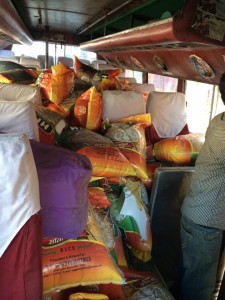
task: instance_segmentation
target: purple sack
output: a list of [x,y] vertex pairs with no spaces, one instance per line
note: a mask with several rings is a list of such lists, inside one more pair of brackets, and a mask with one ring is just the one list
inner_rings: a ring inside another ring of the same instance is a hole
[[88,208],[88,186],[92,173],[92,167],[90,162],[87,157],[76,153],[66,149],[55,146],[51,146],[31,140],[30,141],[31,147],[36,165],[39,181],[40,196],[42,221],[43,225],[43,237],[75,238],[79,237],[85,228],[87,222]]

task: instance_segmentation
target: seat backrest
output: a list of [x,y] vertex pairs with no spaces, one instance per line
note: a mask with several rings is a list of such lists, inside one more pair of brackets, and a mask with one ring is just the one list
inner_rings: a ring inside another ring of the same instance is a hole
[[57,65],[60,61],[61,62],[66,65],[72,68],[74,64],[74,62],[72,58],[70,57],[59,56],[57,60]]
[[189,187],[191,177],[194,171],[194,167],[160,167],[156,169],[150,197],[149,206],[149,210],[152,234],[153,247],[152,250],[152,258],[162,277],[169,288],[170,288],[175,284],[178,267],[179,257],[181,249],[180,230],[181,206]]
[[134,91],[135,90],[143,93],[147,93],[149,94],[151,92],[155,91],[155,87],[154,84],[148,83],[131,83],[131,85]]
[[[158,140],[165,138],[174,137],[180,134],[188,134],[189,132],[187,125],[186,100],[184,94],[179,92],[163,92],[153,91],[149,93],[146,105],[146,112],[151,114],[151,119],[152,125],[149,130],[156,130],[156,136],[158,136]],[[183,131],[185,125],[187,129],[184,133]],[[155,143],[157,141],[157,137],[153,142],[151,143]],[[149,136],[152,136],[151,132]]]
[[39,60],[35,58],[27,56],[21,56],[20,59],[19,63],[24,66],[28,68],[40,69],[41,68],[41,64]]
[[132,77],[126,77],[120,76],[119,78],[121,81],[126,80],[130,83],[137,83],[137,82],[136,78]]
[[14,56],[10,57],[11,56],[5,57],[1,56],[3,57],[0,56],[0,61],[8,61],[12,62],[19,63],[19,62],[18,58]]
[[99,69],[101,68],[99,67],[100,65],[103,70],[105,64],[106,66],[107,64],[108,63],[104,60],[96,59],[97,60],[93,60],[91,63],[91,65],[94,67],[92,68]]
[[[42,70],[43,69],[45,69],[45,55],[38,55],[37,58],[40,62]],[[54,64],[54,60],[53,56],[49,56],[48,59],[48,64],[47,68],[50,69]]]

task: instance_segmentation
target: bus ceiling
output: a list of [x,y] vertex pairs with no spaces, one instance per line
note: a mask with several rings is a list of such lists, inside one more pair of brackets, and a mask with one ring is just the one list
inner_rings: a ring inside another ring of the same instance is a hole
[[221,75],[225,69],[225,42],[224,38],[225,26],[225,0],[213,0],[217,7],[213,12],[205,7],[209,0],[175,0],[171,1],[165,0],[85,0],[79,1],[63,0],[59,1],[49,0],[34,1],[30,0],[0,0],[1,8],[0,12],[1,18],[0,45],[1,50],[5,47],[5,43],[11,43],[30,44],[34,41],[44,41],[62,44],[79,45],[83,50],[96,52],[98,56],[114,66],[139,71],[210,83],[217,84]]

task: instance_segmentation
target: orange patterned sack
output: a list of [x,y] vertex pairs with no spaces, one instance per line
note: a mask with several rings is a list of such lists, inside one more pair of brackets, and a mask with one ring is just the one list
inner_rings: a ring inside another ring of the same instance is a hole
[[172,163],[178,165],[194,165],[200,149],[204,141],[204,136],[200,134],[189,134],[185,135],[180,135],[173,138],[168,138],[160,141],[154,144],[153,151],[154,157],[159,161]]
[[95,87],[92,87],[89,89],[84,93],[75,101],[74,112],[75,122],[76,122],[78,126],[91,130],[96,130],[100,129],[101,124],[102,112],[102,94],[98,93]]
[[111,146],[87,146],[77,151],[77,153],[87,156],[90,161],[92,165],[93,171],[93,177],[112,177],[131,176],[135,176],[136,172],[128,160],[121,152],[118,148]]
[[65,289],[82,285],[88,285],[104,283],[124,284],[124,280],[120,271],[117,267],[106,246],[103,241],[102,235],[92,211],[92,207],[89,207],[88,221],[85,230],[79,239],[71,240],[48,238],[43,239],[43,248],[42,252],[43,258],[43,289],[44,293],[60,289]]
[[51,101],[56,104],[58,104],[68,97],[72,90],[74,85],[74,73],[72,69],[62,63],[57,64],[51,67],[51,70],[48,70],[41,74],[36,82],[40,85],[43,99],[46,99]]
[[75,56],[74,57],[74,70],[76,78],[77,78],[92,84],[93,85],[98,85],[100,81],[104,78],[106,78],[111,79],[116,77],[123,73],[123,70],[121,69],[105,70],[97,70],[90,66],[83,63]]

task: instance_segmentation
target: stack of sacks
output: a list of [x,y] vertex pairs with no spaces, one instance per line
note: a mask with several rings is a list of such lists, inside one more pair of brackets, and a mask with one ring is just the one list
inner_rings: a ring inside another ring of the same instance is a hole
[[[30,143],[37,171],[39,187],[41,208],[41,213],[43,228],[42,235],[50,240],[50,245],[54,244],[51,239],[72,239],[81,236],[87,224],[88,216],[88,186],[92,173],[92,167],[88,158],[63,148],[47,145],[39,142],[38,126],[35,113],[37,109],[37,106],[41,106],[42,99],[39,87],[20,84],[0,84],[0,132],[10,134],[23,134],[30,139]],[[124,281],[118,272],[118,282]],[[48,256],[51,251],[47,251],[47,256],[43,249],[43,257]],[[22,175],[14,174],[18,177],[18,181],[22,179]],[[57,274],[53,273],[53,282],[55,282],[54,276]],[[47,273],[46,277],[51,277]],[[79,256],[82,256],[82,252]],[[48,288],[48,282],[46,283]]]
[[[146,208],[148,196],[143,181],[148,179],[146,159],[146,153],[145,127],[150,125],[150,114],[146,114],[145,103],[142,93],[128,90],[116,90],[115,80],[103,80],[96,86],[92,86],[76,99],[73,110],[75,127],[63,131],[60,137],[59,145],[86,156],[90,160],[93,170],[89,189],[89,200],[94,209],[96,219],[105,236],[103,240],[114,261],[127,279],[127,271],[136,268],[132,261],[133,257],[143,263],[147,263],[151,258],[151,250],[152,244],[151,231],[148,213]],[[106,295],[111,299],[119,299],[120,286],[125,284],[116,284],[110,280],[111,289],[105,282],[103,276],[95,293],[100,292]],[[78,282],[74,283],[73,293],[91,291],[89,284],[85,282],[82,289]],[[69,288],[61,290],[62,297],[73,291]],[[120,232],[111,229],[120,227]],[[132,276],[136,276],[135,270]],[[124,295],[120,296],[123,300]]]
[[[124,84],[121,84],[117,77],[121,70],[114,70],[98,71],[89,66],[83,64],[75,58],[74,74],[75,78],[65,94],[61,93],[54,97],[65,79],[61,80],[59,86],[55,85],[56,81],[53,77],[58,75],[63,77],[64,73],[60,74],[48,71],[39,81],[43,99],[45,98],[44,106],[37,107],[36,112],[39,119],[39,126],[45,127],[47,122],[54,130],[54,138],[51,143],[58,146],[32,144],[41,187],[44,212],[43,217],[45,221],[43,247],[44,299],[65,299],[78,293],[87,293],[102,294],[110,299],[124,299],[123,288],[131,270],[135,269],[134,258],[140,262],[147,263],[151,258],[151,250],[152,244],[150,223],[147,208],[147,192],[143,182],[149,179],[146,157],[146,151],[145,128],[151,124],[150,114],[146,114],[146,104],[142,93],[132,90]],[[65,70],[66,76],[71,76],[71,69],[67,72],[65,67],[59,63],[55,70]],[[88,220],[84,217],[85,208],[89,208]],[[41,139],[46,145],[51,142]],[[77,215],[82,207],[84,212]],[[135,278],[141,278],[134,272]],[[152,274],[143,276],[151,278]],[[75,202],[77,210],[73,206]],[[82,232],[78,231],[83,228]]]

